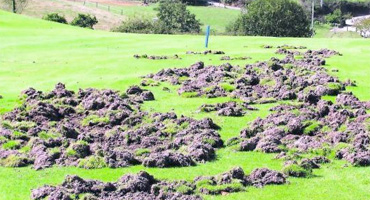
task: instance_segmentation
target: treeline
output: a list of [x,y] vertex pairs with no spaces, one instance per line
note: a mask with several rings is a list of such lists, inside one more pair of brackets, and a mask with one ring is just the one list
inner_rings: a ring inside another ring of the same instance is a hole
[[[232,3],[239,2],[245,3],[247,12],[242,12],[239,17],[225,28],[225,34],[232,35],[273,36],[276,37],[308,37],[312,35],[312,31],[310,27],[310,22],[311,0],[301,0],[300,4],[297,1],[287,0],[224,0],[224,2]],[[130,33],[157,34],[185,34],[183,33],[197,34],[201,32],[201,22],[187,9],[187,5],[197,5],[202,4],[203,0],[160,0],[156,9],[158,12],[156,18],[148,17],[142,14],[138,16],[132,16],[122,22],[120,26],[113,29],[112,31]],[[354,14],[361,12],[365,12],[370,6],[370,2],[331,1],[323,6],[317,5],[316,10],[315,19],[322,23],[328,23],[334,25],[344,25],[346,19],[350,18]],[[77,26],[92,28],[97,22],[96,17],[81,14],[70,23]],[[43,18],[45,19],[62,23],[67,23],[63,17],[53,13]]]

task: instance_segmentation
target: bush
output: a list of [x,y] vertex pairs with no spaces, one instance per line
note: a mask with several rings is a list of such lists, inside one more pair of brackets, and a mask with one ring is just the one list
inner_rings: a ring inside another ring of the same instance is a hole
[[122,24],[118,27],[112,30],[115,32],[135,33],[146,33],[144,34],[154,33],[154,24],[152,20],[150,18],[141,16],[133,16],[135,17],[130,17],[122,22]]
[[46,14],[42,19],[49,21],[57,22],[58,23],[67,24],[67,20],[62,16],[61,16],[57,13],[48,13],[50,14]]
[[333,24],[337,24],[344,27],[346,19],[352,18],[350,14],[342,14],[341,10],[339,9],[337,9],[333,11],[335,12],[329,14],[325,16],[325,21],[328,23]]
[[159,4],[158,12],[158,17],[159,21],[156,25],[156,31],[159,33],[200,33],[200,22],[196,19],[194,14],[192,14],[186,9],[186,5],[179,0],[161,0]]
[[[179,0],[162,0],[159,4],[157,17],[159,18],[156,22],[148,17],[138,16],[131,17],[121,23],[123,24],[112,30],[116,32],[137,33],[143,33],[147,34],[151,33],[158,34],[163,34],[186,33],[200,33],[200,22],[196,19],[194,14],[192,14],[186,9],[186,5]],[[189,0],[196,3],[197,2],[193,0]]]
[[93,26],[98,23],[98,21],[95,16],[91,16],[87,14],[78,14],[78,15],[71,23],[71,25],[75,26],[79,26],[80,27],[93,29]]
[[227,31],[235,35],[255,35],[264,36],[287,37],[306,37],[310,35],[310,23],[303,9],[300,5],[295,2],[288,0],[256,0],[247,6],[248,13],[242,15],[233,23],[227,27]]

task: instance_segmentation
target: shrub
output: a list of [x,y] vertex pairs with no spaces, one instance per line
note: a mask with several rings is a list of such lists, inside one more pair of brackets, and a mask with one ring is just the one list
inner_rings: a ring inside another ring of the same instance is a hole
[[87,14],[78,14],[78,15],[71,23],[71,25],[75,26],[79,26],[80,27],[93,29],[93,26],[98,23],[98,21],[95,16],[91,16]]
[[42,19],[49,21],[57,22],[58,23],[67,24],[67,20],[62,16],[61,16],[57,13],[48,13],[50,14],[46,14],[45,17],[44,15]]
[[156,25],[157,32],[160,33],[200,33],[200,22],[196,19],[194,14],[192,14],[186,9],[186,5],[179,0],[161,0],[159,4],[158,11],[158,17],[159,21]]
[[333,13],[326,15],[325,18],[326,22],[328,23],[335,24],[333,23],[339,24],[341,22],[342,14],[341,10],[340,9],[336,9]]
[[312,170],[310,169],[305,169],[297,164],[290,164],[292,165],[285,166],[283,169],[283,173],[290,176],[297,177],[308,177],[312,175]]
[[95,169],[107,167],[107,165],[102,157],[96,156],[91,156],[84,159],[81,159],[79,162],[78,167],[82,168],[91,169]]
[[227,27],[227,31],[233,34],[238,35],[255,35],[264,36],[287,37],[306,37],[310,35],[310,23],[303,9],[300,5],[295,2],[288,0],[256,0],[249,4],[247,7],[248,12],[246,14],[242,14],[234,23]]
[[129,19],[124,20],[120,26],[112,30],[115,32],[135,33],[146,33],[144,34],[154,33],[154,25],[153,21],[149,18],[144,16],[135,16],[131,17],[127,18]]

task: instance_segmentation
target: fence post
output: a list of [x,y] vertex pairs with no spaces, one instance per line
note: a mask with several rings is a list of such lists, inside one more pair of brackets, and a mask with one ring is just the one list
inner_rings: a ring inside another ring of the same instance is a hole
[[86,2],[84,1],[83,5],[85,5]]
[[121,15],[123,15],[123,10],[121,8]]
[[98,2],[96,2],[96,8],[98,8]]
[[110,11],[110,6],[108,4],[108,11]]

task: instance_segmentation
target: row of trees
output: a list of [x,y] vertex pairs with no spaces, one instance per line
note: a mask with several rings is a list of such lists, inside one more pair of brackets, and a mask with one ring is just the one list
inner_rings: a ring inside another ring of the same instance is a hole
[[[289,37],[304,37],[310,35],[309,21],[306,14],[301,6],[295,2],[288,0],[255,0],[247,5],[247,13],[241,14],[237,20],[229,25],[226,29],[229,34],[240,35],[257,35],[266,36]],[[114,30],[119,32],[142,33],[158,33],[162,34],[183,33],[199,33],[201,23],[196,19],[195,15],[190,13],[186,8],[186,4],[180,0],[161,0],[158,9],[157,20],[153,20],[144,16],[134,16],[123,22],[122,25]]]
[[148,33],[163,34],[186,33],[199,33],[201,24],[196,18],[194,14],[190,13],[186,8],[186,4],[178,0],[161,0],[159,3],[157,18],[154,20],[148,17],[144,16],[135,16],[123,21],[122,25],[113,30],[118,32],[139,33]]

